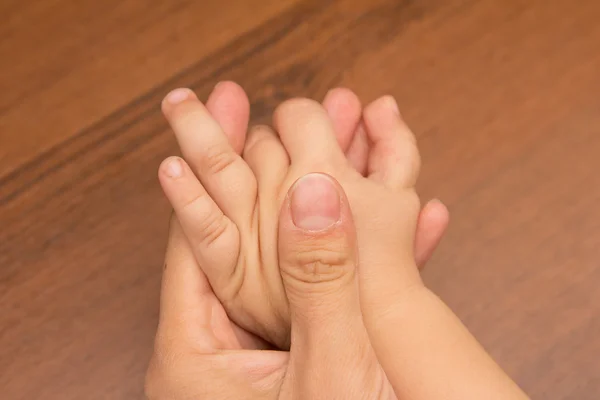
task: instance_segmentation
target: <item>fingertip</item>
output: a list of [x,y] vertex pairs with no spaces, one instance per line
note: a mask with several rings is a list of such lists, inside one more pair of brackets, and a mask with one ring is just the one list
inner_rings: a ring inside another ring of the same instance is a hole
[[159,175],[165,177],[169,179],[178,179],[182,177],[184,172],[184,161],[179,157],[173,156],[167,158],[163,160],[159,168]]
[[399,107],[395,98],[391,95],[384,95],[382,98],[383,107],[399,116],[400,114]]
[[447,207],[441,200],[437,199],[433,199],[428,201],[424,208],[428,210],[429,218],[436,221],[437,225],[444,225],[444,226],[448,225],[450,216],[449,211]]
[[432,255],[444,236],[449,223],[449,212],[446,206],[438,199],[432,199],[422,208],[419,218],[415,239],[415,261],[421,270]]
[[347,88],[334,88],[328,92],[323,101],[323,106],[331,119],[338,142],[343,151],[347,151],[351,144],[355,135],[356,128],[360,120],[362,107],[361,103],[357,95],[351,90]]
[[313,100],[305,98],[295,98],[283,102],[276,109],[273,115],[273,123],[288,154],[292,163],[297,162],[301,165],[307,166],[311,164],[328,165],[340,165],[345,162],[345,156],[338,143],[331,120],[327,112],[321,104]]
[[165,195],[174,207],[179,202],[179,198],[190,191],[198,183],[197,179],[187,164],[182,158],[176,156],[172,156],[165,159],[160,165],[158,171],[158,176],[159,182]]
[[370,125],[383,117],[386,117],[392,114],[398,117],[400,117],[399,107],[395,98],[391,95],[385,95],[378,98],[372,102],[367,105],[364,109],[363,114],[366,123]]
[[399,115],[396,100],[390,95],[379,98],[367,106],[364,113],[364,120],[368,137],[372,145],[369,156],[368,167],[369,176],[384,182],[389,186],[394,188],[403,187],[413,187],[417,179],[420,168],[420,157],[415,136]]
[[190,99],[197,99],[196,95],[191,89],[187,88],[178,88],[169,92],[163,99],[161,105],[163,112],[167,113],[171,110],[176,106]]
[[224,91],[233,93],[241,95],[245,97],[246,97],[246,93],[242,86],[237,83],[234,81],[229,80],[225,80],[217,83],[214,90],[216,92],[224,92]]
[[219,124],[227,136],[230,143],[237,153],[241,154],[246,138],[246,133],[249,121],[250,107],[248,96],[242,87],[238,84],[232,81],[222,81],[217,84],[208,98],[206,106],[213,117]]
[[328,107],[343,107],[349,109],[356,109],[361,107],[361,103],[358,97],[351,89],[343,87],[338,87],[332,89],[328,91],[324,98],[323,102],[323,106]]

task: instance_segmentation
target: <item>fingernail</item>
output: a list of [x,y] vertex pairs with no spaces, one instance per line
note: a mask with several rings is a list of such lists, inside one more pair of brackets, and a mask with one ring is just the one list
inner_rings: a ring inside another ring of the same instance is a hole
[[190,89],[183,88],[179,88],[172,91],[165,97],[165,101],[169,103],[174,105],[182,102],[188,98],[190,94]]
[[174,178],[178,178],[182,176],[182,172],[183,172],[181,161],[177,158],[172,158],[174,159],[169,160],[166,166],[166,172],[169,177]]
[[323,174],[316,173],[312,173],[304,176],[297,181],[292,189],[291,198],[291,209],[292,219],[295,225],[299,228],[308,231],[318,231],[326,229],[330,227],[339,221],[341,217],[341,206],[340,197],[337,188],[331,178]]

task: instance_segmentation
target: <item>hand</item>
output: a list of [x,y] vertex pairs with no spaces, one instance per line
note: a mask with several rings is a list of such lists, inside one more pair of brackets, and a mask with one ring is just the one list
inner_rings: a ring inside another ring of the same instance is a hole
[[[211,289],[210,284],[196,262],[195,255],[179,224],[174,219],[171,228],[162,283],[160,317],[154,352],[147,374],[146,395],[152,400],[221,399],[394,399],[393,393],[370,347],[361,319],[356,289],[350,284],[356,277],[353,256],[357,249],[352,243],[355,236],[348,204],[340,188],[340,223],[326,233],[303,232],[295,228],[292,214],[297,207],[304,208],[315,198],[295,199],[293,192],[284,205],[280,223],[281,234],[280,241],[284,271],[288,273],[295,270],[305,271],[302,257],[312,255],[320,257],[325,246],[333,246],[346,261],[338,274],[321,274],[304,283],[306,290],[302,297],[295,295],[290,299],[292,314],[292,346],[290,352],[264,350],[264,343],[233,324]],[[302,280],[301,275],[290,273],[285,283],[297,287],[294,276]],[[296,195],[301,190],[302,183],[295,186]],[[305,248],[309,240],[314,249]],[[193,174],[187,168],[182,174]]]
[[[407,281],[406,271],[413,261],[402,256],[402,247],[384,239],[394,232],[374,231],[372,239],[383,243],[378,253],[357,257],[362,247],[359,227],[354,228],[348,202],[340,185],[332,177],[313,173],[302,177],[294,184],[284,204],[279,223],[280,268],[289,301],[292,318],[292,354],[303,354],[298,370],[304,369],[313,380],[315,371],[320,378],[307,398],[321,398],[319,384],[326,388],[332,379],[337,385],[327,398],[392,398],[418,400],[434,400],[485,399],[492,400],[527,399],[525,395],[503,372],[483,350],[451,311],[421,283]],[[382,184],[388,193],[371,191],[370,196],[384,201],[387,196],[402,195],[403,187],[394,187],[394,174],[383,174]],[[382,167],[393,168],[392,162]],[[299,386],[297,390],[308,390]]]
[[[277,266],[276,241],[276,211],[281,203],[273,189],[257,202],[257,190],[261,188],[247,164],[237,156],[243,147],[248,117],[248,103],[242,89],[232,83],[224,83],[217,87],[204,108],[190,91],[173,92],[181,97],[175,103],[170,95],[164,103],[162,108],[173,127],[185,157],[200,179],[200,183],[191,176],[186,180],[169,178],[168,173],[160,175],[163,188],[173,205],[184,230],[192,242],[194,250],[218,297],[223,302],[228,313],[237,323],[282,348],[289,348],[289,312]],[[370,148],[367,138],[368,131],[360,120],[360,104],[355,95],[343,88],[329,92],[324,102],[330,116],[337,139],[351,165],[360,173],[366,173]],[[448,221],[447,210],[440,202],[429,202],[420,214],[415,245],[417,261],[423,263],[430,255],[441,238]],[[193,200],[208,194],[216,201],[200,211]],[[246,143],[247,154],[250,146]]]
[[[371,285],[364,285],[366,278],[385,279],[394,266],[384,269],[378,259],[365,260],[358,272],[356,234],[349,205],[343,190],[333,178],[319,174],[312,174],[298,180],[284,202],[279,222],[279,247],[282,271],[291,309],[292,339],[290,352],[260,350],[264,343],[231,323],[198,265],[191,247],[176,220],[172,226],[166,258],[161,295],[161,312],[154,353],[147,375],[146,390],[151,400],[216,399],[377,399],[449,400],[470,398],[501,399],[525,399],[524,395],[491,361],[455,318],[422,285],[399,297],[386,298],[389,293],[369,293]],[[378,300],[391,317],[368,308],[359,296],[359,286],[362,293]],[[315,230],[315,220],[324,221],[322,230]],[[371,278],[362,275],[362,269],[372,270]],[[395,341],[385,349],[386,339],[393,336]],[[394,280],[398,288],[403,288],[405,283]],[[301,228],[308,220],[311,226],[308,230]],[[363,316],[370,334],[364,329]]]

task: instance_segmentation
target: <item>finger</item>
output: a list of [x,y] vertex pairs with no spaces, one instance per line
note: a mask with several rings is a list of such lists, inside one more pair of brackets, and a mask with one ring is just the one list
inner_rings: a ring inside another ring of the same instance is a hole
[[420,165],[420,159],[414,135],[401,119],[396,101],[390,96],[384,96],[370,104],[364,111],[364,118],[367,134],[372,144],[368,162],[368,176],[394,189],[413,187],[418,176]]
[[283,103],[275,110],[273,118],[275,129],[279,134],[292,163],[300,165],[316,167],[326,164],[331,165],[341,165],[346,163],[344,155],[337,141],[330,118],[324,108],[317,102],[307,99],[293,99]]
[[261,197],[261,201],[272,198],[274,193],[279,193],[279,186],[284,179],[289,165],[289,158],[286,151],[277,134],[268,126],[260,125],[254,127],[250,130],[243,154],[244,159],[251,169],[255,176],[259,186],[259,190],[267,195]]
[[357,127],[351,144],[346,153],[346,156],[349,162],[361,175],[365,176],[367,173],[369,145],[367,134],[363,123],[359,123]]
[[439,244],[447,228],[449,221],[449,214],[448,210],[444,204],[438,200],[430,200],[423,208],[420,213],[417,226],[415,241],[415,259],[418,267],[422,269],[433,253]]
[[355,93],[349,89],[343,88],[335,88],[328,92],[323,102],[323,106],[327,112],[331,119],[338,142],[341,148],[345,153],[350,164],[362,175],[366,175],[369,146],[364,126],[361,122],[362,108],[360,101]]
[[362,107],[360,101],[354,92],[345,88],[334,88],[327,93],[323,101],[323,106],[330,118],[339,145],[343,152],[347,152],[353,141],[361,116]]
[[221,127],[228,139],[230,144],[236,153],[241,154],[245,143],[249,119],[250,107],[248,98],[243,88],[234,82],[226,81],[217,83],[206,103],[206,108]]
[[173,397],[173,390],[179,387],[175,382],[180,382],[188,372],[189,367],[187,363],[190,353],[196,356],[213,354],[218,347],[214,336],[206,327],[210,325],[211,315],[211,289],[207,279],[197,265],[193,252],[177,219],[172,217],[163,271],[160,299],[159,323],[154,345],[154,351],[146,375],[145,390],[148,398],[164,398]]
[[206,277],[198,266],[192,249],[177,219],[173,218],[171,224],[164,266],[161,288],[159,323],[156,346],[160,349],[170,348],[174,346],[181,348],[188,346],[193,346],[202,352],[211,353],[219,346],[208,328],[211,316],[210,301],[214,295]]
[[195,255],[200,265],[214,287],[219,288],[231,283],[232,273],[235,267],[238,254],[233,254],[231,250],[239,248],[239,234],[236,226],[224,214],[208,194],[186,163],[178,157],[170,157],[163,162],[159,170],[159,178],[161,185],[175,212],[189,241],[194,244]]
[[245,220],[252,211],[247,199],[256,197],[256,183],[251,171],[229,143],[219,124],[213,119],[205,107],[189,89],[177,89],[168,94],[163,103],[162,107],[165,115],[173,129],[184,157],[197,175],[205,188],[224,213],[237,223]]
[[357,257],[356,236],[348,202],[343,191],[337,182],[327,175],[315,173],[300,178],[292,187],[282,209],[279,226],[279,253],[281,274],[290,306],[291,320],[291,362],[293,368],[311,372],[312,377],[327,376],[339,384],[353,375],[334,366],[349,365],[357,359],[365,359],[369,353],[368,339],[362,323],[355,271]]
[[290,303],[293,323],[301,325],[319,324],[318,331],[322,328],[323,319],[331,317],[342,303],[352,301],[356,295],[355,286],[356,239],[347,201],[341,199],[343,192],[335,180],[324,174],[312,173],[300,178],[292,187],[282,208],[279,231],[279,245],[280,267],[284,284]]

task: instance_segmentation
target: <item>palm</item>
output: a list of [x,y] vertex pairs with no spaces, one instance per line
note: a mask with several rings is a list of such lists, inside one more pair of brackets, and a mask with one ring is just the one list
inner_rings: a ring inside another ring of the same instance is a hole
[[[198,331],[198,342],[211,343],[215,355],[227,365],[227,377],[229,382],[226,389],[234,393],[248,392],[249,388],[241,385],[249,385],[258,392],[251,397],[283,399],[294,397],[285,389],[295,390],[293,369],[295,365],[289,358],[299,356],[292,345],[291,351],[263,351],[270,346],[252,333],[242,328],[229,318],[226,310],[213,292],[207,292],[198,306],[203,309],[205,320],[200,322],[202,329]],[[353,360],[357,364],[342,367],[346,370],[353,371],[359,378],[349,386],[330,388],[337,396],[346,392],[349,396],[354,393],[370,393],[373,399],[397,400],[393,390],[370,345],[362,343],[366,354]],[[218,396],[224,397],[223,388],[219,388]],[[240,383],[239,377],[246,378]],[[198,354],[203,358],[207,354]],[[363,339],[368,342],[366,334]],[[249,376],[251,381],[246,381]]]
[[243,349],[254,350],[265,348],[265,344],[261,340],[251,333],[240,327],[230,319],[218,298],[213,294],[207,297],[203,306],[207,308],[207,314],[211,316],[204,333],[214,345],[218,349],[239,350]]
[[[264,351],[269,345],[253,334],[240,327],[229,318],[226,311],[214,293],[207,293],[201,304],[209,320],[200,322],[203,327],[199,332],[199,342],[212,343],[213,349],[212,354],[194,354],[205,362],[208,357],[214,357],[214,364],[224,363],[227,367],[226,375],[219,375],[220,380],[226,379],[228,384],[208,389],[219,391],[215,393],[198,393],[199,397],[210,395],[225,396],[229,390],[233,394],[246,393],[249,398],[266,398],[281,399],[294,398],[285,388],[294,388],[294,373],[290,371],[291,366],[290,355],[297,356],[292,347],[291,352],[283,351]],[[332,389],[337,396],[346,392],[349,396],[354,393],[371,393],[370,399],[396,400],[393,390],[369,346],[367,346],[371,363],[365,362],[364,358],[354,360],[357,364],[342,367],[350,371],[358,371],[358,376],[364,376],[349,387],[343,387]],[[194,358],[189,363],[195,364]]]

